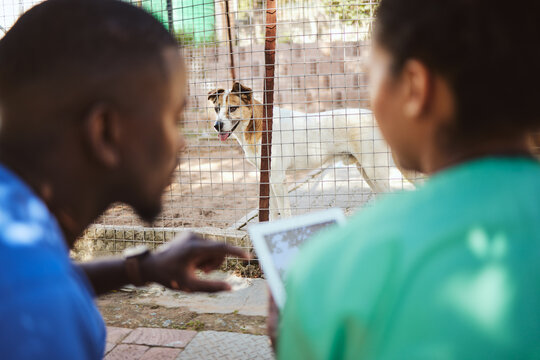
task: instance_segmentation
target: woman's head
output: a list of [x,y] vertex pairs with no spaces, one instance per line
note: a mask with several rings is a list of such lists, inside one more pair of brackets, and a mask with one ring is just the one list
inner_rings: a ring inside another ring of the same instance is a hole
[[[375,69],[379,66],[380,78],[386,84],[382,91],[374,91],[374,110],[379,119],[384,134],[385,120],[391,128],[393,120],[384,117],[414,114],[410,102],[395,103],[400,96],[412,96],[419,86],[424,93],[422,99],[420,113],[428,117],[438,116],[438,131],[432,135],[437,137],[438,142],[450,149],[506,137],[518,137],[527,132],[538,129],[540,124],[540,111],[536,105],[540,98],[540,52],[537,44],[540,38],[540,3],[536,0],[525,0],[515,4],[500,0],[381,0],[377,15],[375,31]],[[394,139],[385,132],[390,144],[407,147],[406,140]],[[404,81],[409,82],[405,89],[397,87]],[[406,132],[403,128],[395,137],[399,138]],[[395,112],[390,112],[393,103]]]

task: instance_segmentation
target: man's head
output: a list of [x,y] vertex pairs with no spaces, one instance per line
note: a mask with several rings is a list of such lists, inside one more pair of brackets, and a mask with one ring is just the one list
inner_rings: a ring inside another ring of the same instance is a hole
[[[29,174],[38,171],[51,173],[52,169],[45,169],[43,163],[59,157],[57,171],[65,175],[66,188],[79,172],[94,179],[88,186],[96,186],[105,202],[122,201],[132,205],[143,218],[150,220],[159,212],[161,193],[168,184],[177,162],[177,151],[184,144],[176,126],[186,101],[186,74],[175,40],[158,21],[142,10],[120,1],[112,0],[49,0],[33,8],[23,15],[0,42],[0,157]],[[60,189],[53,190],[50,202],[62,197]]]
[[538,84],[540,80],[540,53],[536,44],[540,35],[540,1],[526,0],[514,5],[504,1],[482,0],[380,0],[375,31],[373,108],[385,136],[405,166],[418,169],[419,145],[427,134],[417,130],[415,125],[437,122],[437,142],[449,152],[484,142],[518,137],[540,126],[540,113],[537,104],[540,94]]

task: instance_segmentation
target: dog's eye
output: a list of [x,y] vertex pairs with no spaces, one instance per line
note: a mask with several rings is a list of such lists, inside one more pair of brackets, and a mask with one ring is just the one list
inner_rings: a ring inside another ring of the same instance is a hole
[[238,108],[238,106],[230,106],[229,108],[229,112],[235,112]]
[[215,107],[215,112],[218,113],[219,113],[220,109],[220,107],[218,106]]

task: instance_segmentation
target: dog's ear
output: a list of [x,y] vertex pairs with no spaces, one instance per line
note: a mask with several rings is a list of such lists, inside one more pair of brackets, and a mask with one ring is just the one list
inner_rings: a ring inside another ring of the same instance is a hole
[[212,101],[212,102],[216,103],[217,100],[219,95],[225,92],[225,90],[223,89],[217,89],[210,91],[208,94],[208,100]]
[[233,85],[231,93],[235,93],[240,95],[242,100],[246,103],[250,104],[251,103],[252,95],[252,89],[243,85],[236,81]]

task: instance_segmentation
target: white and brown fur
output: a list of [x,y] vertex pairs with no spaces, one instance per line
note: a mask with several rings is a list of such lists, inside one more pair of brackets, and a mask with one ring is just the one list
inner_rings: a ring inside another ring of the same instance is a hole
[[[273,122],[270,181],[270,219],[275,219],[279,215],[290,216],[291,212],[286,183],[286,171],[297,169],[313,169],[318,168],[328,161],[338,157],[347,165],[355,164],[365,180],[374,192],[390,192],[390,169],[395,167],[392,154],[376,125],[371,110],[348,108],[308,114],[289,110],[273,106]],[[236,82],[231,90],[217,89],[210,92],[207,98],[214,104],[216,115],[214,126],[221,140],[225,140],[232,134],[242,147],[248,160],[260,170],[261,143],[263,124],[263,105],[253,98],[251,89]],[[407,178],[412,178],[413,173],[406,173]]]

